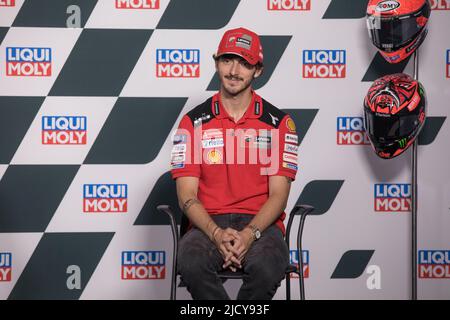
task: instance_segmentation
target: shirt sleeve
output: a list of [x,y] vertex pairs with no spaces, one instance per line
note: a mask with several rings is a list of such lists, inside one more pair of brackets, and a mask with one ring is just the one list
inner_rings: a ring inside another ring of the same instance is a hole
[[277,153],[277,151],[279,156],[278,161],[279,165],[276,173],[270,175],[277,176],[285,176],[295,180],[296,175],[298,168],[298,137],[295,124],[291,117],[287,115],[283,117],[283,118],[279,126],[278,131],[278,135],[277,139],[278,145],[272,143],[272,152]]
[[177,130],[173,136],[172,140],[173,144],[171,155],[170,166],[172,178],[175,179],[179,177],[191,176],[192,177],[200,177],[201,170],[200,169],[200,163],[198,157],[194,157],[196,153],[198,153],[194,142],[198,140],[194,138],[194,129],[191,121],[186,114],[182,119]]

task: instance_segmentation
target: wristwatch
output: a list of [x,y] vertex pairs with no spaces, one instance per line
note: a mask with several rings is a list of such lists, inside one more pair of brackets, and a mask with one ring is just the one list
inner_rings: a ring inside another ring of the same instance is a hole
[[255,241],[261,238],[261,232],[257,226],[251,224],[247,226],[252,230],[253,237]]

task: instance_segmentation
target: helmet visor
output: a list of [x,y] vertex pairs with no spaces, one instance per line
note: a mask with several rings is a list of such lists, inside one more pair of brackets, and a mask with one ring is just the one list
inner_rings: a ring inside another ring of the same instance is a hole
[[376,16],[368,16],[367,20],[369,33],[374,45],[380,49],[387,52],[393,52],[400,49],[416,37],[423,27],[418,22],[416,16],[388,18]]
[[397,139],[409,136],[415,129],[419,123],[417,115],[406,115],[400,116],[396,115],[382,116],[377,116],[371,112],[366,110],[365,115],[365,122],[366,130],[368,134],[376,139],[380,142],[390,142]]

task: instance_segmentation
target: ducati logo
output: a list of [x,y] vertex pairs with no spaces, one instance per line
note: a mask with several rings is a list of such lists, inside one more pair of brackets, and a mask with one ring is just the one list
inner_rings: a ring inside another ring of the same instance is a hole
[[271,116],[273,125],[276,126],[277,122],[278,120],[279,122],[279,118],[278,118],[274,116],[270,113],[268,114]]

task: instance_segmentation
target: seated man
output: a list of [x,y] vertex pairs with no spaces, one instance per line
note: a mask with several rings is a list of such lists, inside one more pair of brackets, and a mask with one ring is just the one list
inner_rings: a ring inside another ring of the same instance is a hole
[[192,228],[181,238],[178,255],[178,269],[193,299],[230,299],[216,273],[227,268],[233,271],[241,268],[244,273],[243,283],[238,294],[238,299],[272,299],[284,276],[289,263],[289,251],[283,238],[285,231],[283,221],[291,183],[297,173],[297,157],[298,141],[293,120],[289,116],[266,101],[254,92],[251,85],[254,79],[260,76],[263,70],[263,53],[258,35],[247,29],[241,28],[226,31],[214,56],[216,69],[220,80],[220,90],[212,97],[183,116],[174,138],[171,162],[172,177],[176,179],[177,193],[180,206],[189,219]]

